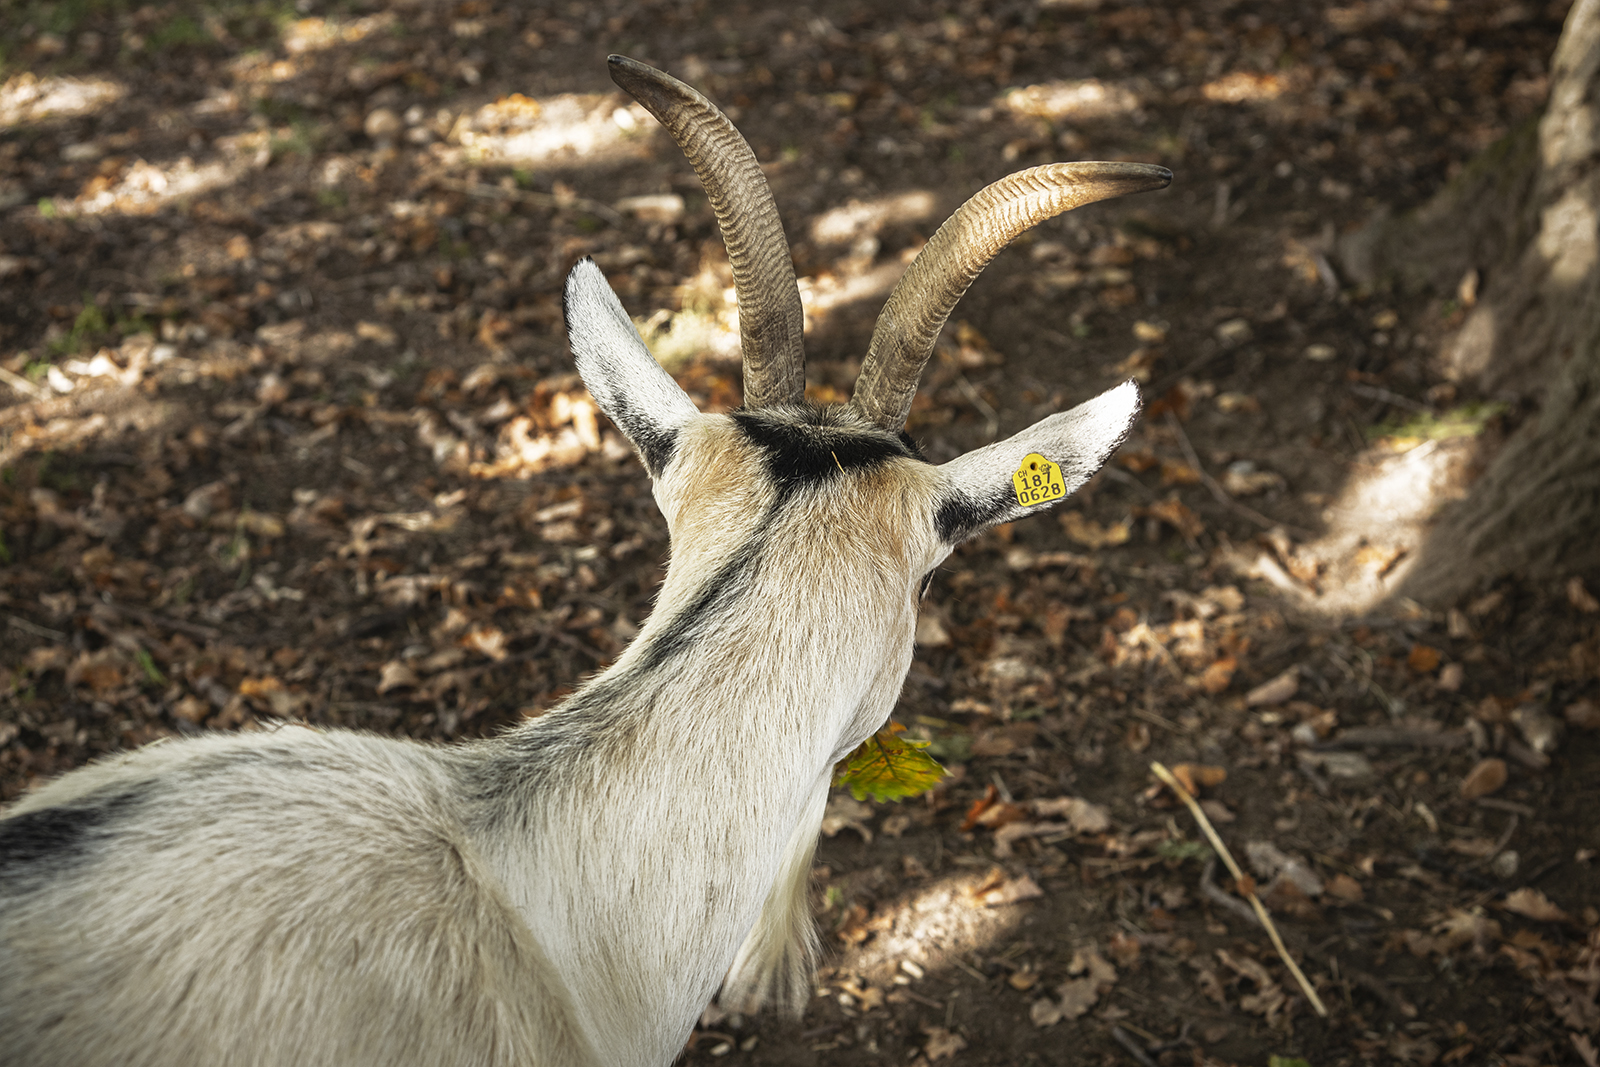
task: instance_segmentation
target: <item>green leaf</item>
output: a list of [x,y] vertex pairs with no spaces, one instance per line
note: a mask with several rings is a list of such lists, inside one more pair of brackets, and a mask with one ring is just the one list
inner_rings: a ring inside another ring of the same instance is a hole
[[1302,1058],[1273,1055],[1269,1057],[1269,1067],[1311,1067],[1310,1062]]
[[930,743],[898,736],[906,727],[896,723],[891,723],[865,741],[835,768],[833,785],[847,787],[858,801],[870,798],[876,801],[898,800],[923,794],[934,787],[948,772],[924,750]]

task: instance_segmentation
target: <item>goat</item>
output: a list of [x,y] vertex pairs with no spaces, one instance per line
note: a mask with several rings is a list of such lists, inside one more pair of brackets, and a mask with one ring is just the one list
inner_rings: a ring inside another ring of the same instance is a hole
[[[849,405],[822,407],[805,401],[801,305],[791,259],[770,193],[750,149],[722,112],[694,90],[642,63],[611,56],[611,76],[664,124],[696,168],[725,237],[740,306],[745,407],[704,415],[653,358],[594,262],[578,262],[565,285],[566,327],[579,372],[600,407],[637,449],[671,533],[672,555],[654,612],[618,660],[556,708],[495,738],[447,746],[298,726],[156,744],[81,768],[20,799],[0,821],[0,1062],[33,1065],[587,1065],[667,1067],[718,988],[730,1003],[804,1002],[815,948],[806,883],[835,763],[885,724],[910,665],[916,614],[935,567],[964,539],[1061,498],[1097,470],[1126,435],[1141,403],[1133,382],[937,467],[901,430],[940,327],[980,269],[1022,230],[1077,205],[1169,183],[1165,168],[1127,163],[1054,164],[1015,174],[975,194],[930,240],[889,297]],[[1012,477],[1040,457],[1060,470],[1049,493],[1021,489]]]

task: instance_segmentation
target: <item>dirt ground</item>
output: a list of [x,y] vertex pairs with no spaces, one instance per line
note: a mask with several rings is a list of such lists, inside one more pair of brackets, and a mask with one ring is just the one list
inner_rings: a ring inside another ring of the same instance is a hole
[[[572,262],[593,255],[702,408],[738,405],[738,357],[726,261],[709,207],[675,146],[606,79],[608,51],[663,65],[725,106],[765,164],[803,278],[813,396],[846,399],[878,307],[909,256],[964,197],[1016,168],[1059,159],[1135,159],[1171,167],[1172,188],[1052,220],[1007,249],[958,307],[906,427],[939,462],[1134,375],[1146,388],[1146,415],[1114,463],[1065,506],[971,542],[937,574],[898,716],[953,772],[934,793],[893,806],[834,801],[814,880],[827,957],[803,1020],[706,1014],[685,1061],[757,1065],[1161,1063],[1595,1064],[1600,1015],[1600,581],[1504,582],[1452,607],[1387,602],[1437,501],[1464,492],[1487,450],[1529,413],[1462,390],[1438,359],[1480,282],[1421,296],[1353,284],[1340,269],[1338,239],[1380,211],[1413,208],[1541,106],[1565,7],[1486,0],[1358,0],[1349,6],[1051,0],[821,4],[167,3],[27,0],[0,12],[0,801],[95,757],[155,739],[292,718],[445,741],[487,734],[550,706],[618,653],[649,611],[668,547],[643,471],[573,376],[561,323],[559,287]],[[1150,776],[1151,761],[1185,769],[1330,1013],[1318,1018],[1183,807]]]

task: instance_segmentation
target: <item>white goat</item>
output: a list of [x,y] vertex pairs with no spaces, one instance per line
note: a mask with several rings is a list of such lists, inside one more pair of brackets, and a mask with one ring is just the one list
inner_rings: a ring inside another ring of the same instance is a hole
[[672,535],[673,554],[655,613],[620,659],[559,707],[494,739],[442,747],[357,733],[293,727],[157,744],[80,769],[21,799],[0,821],[0,1062],[35,1067],[114,1065],[583,1065],[666,1067],[717,990],[741,1003],[805,999],[814,944],[806,888],[833,764],[886,722],[910,664],[918,602],[934,569],[963,539],[1029,511],[1012,479],[1033,453],[1059,465],[1065,492],[1084,482],[1123,439],[1140,404],[1132,383],[938,467],[923,460],[901,429],[938,330],[973,277],[1018,233],[1046,217],[1094,200],[1167,184],[1162,167],[1104,163],[1053,165],[1017,174],[978,193],[930,241],[887,302],[851,404],[825,408],[805,403],[800,301],[778,217],[753,155],[725,117],[698,93],[647,66],[612,56],[613,77],[664,122],[696,167],[725,233],[742,312],[746,408],[705,416],[652,358],[596,266],[579,262],[566,285],[567,328],[579,370],[599,405],[639,450]]

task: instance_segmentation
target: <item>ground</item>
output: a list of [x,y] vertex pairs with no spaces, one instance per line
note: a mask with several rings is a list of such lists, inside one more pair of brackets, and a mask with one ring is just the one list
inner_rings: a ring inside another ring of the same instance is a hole
[[[608,51],[661,64],[727,107],[766,166],[806,294],[811,393],[846,398],[878,306],[908,256],[964,197],[1013,169],[1059,159],[1136,159],[1172,168],[1172,188],[1047,222],[1003,253],[958,307],[907,426],[933,460],[944,460],[1132,375],[1144,384],[1148,408],[1120,456],[1060,511],[1000,529],[960,550],[936,576],[898,718],[952,770],[929,797],[890,806],[835,799],[814,880],[828,956],[801,1021],[708,1013],[684,1058],[745,1064],[1006,1063],[1594,1063],[1599,1011],[1600,581],[1503,582],[1453,606],[1393,601],[1437,499],[1467,490],[1485,455],[1527,413],[1469,393],[1437,359],[1480,284],[1414,297],[1343,275],[1338,238],[1376,214],[1414,208],[1542,106],[1564,3],[1150,4],[1119,0],[799,5],[223,2],[207,6],[84,1],[12,3],[0,19],[0,503],[0,801],[101,754],[166,737],[293,718],[445,741],[483,735],[550,706],[618,653],[649,610],[668,547],[644,472],[572,375],[558,299],[566,269],[592,254],[703,408],[739,403],[727,265],[706,200],[671,142],[606,79]],[[1216,871],[1197,823],[1150,774],[1153,760],[1182,770],[1251,878]],[[1235,891],[1255,885],[1330,1015],[1318,1016]]]

